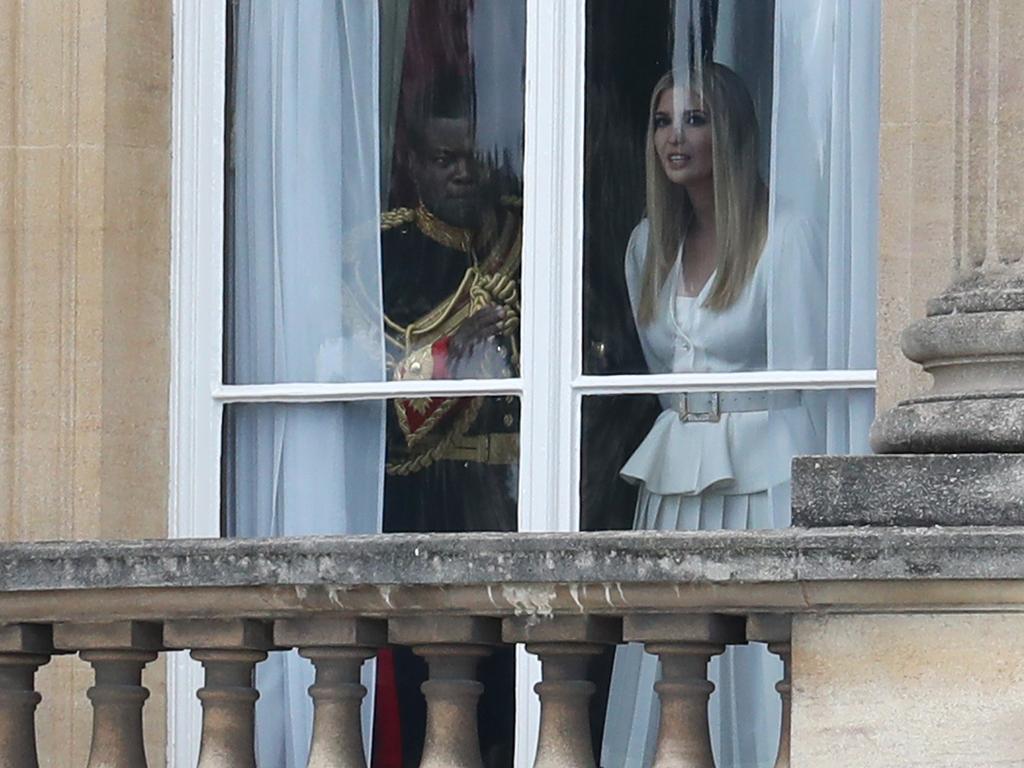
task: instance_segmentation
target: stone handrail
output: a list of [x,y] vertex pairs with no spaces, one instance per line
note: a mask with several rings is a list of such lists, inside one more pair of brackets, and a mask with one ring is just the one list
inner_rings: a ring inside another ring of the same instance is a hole
[[[784,659],[787,672],[778,687],[785,703],[778,766],[788,766],[791,617],[818,612],[951,611],[1024,605],[1024,529],[998,527],[862,527],[667,533],[401,535],[260,540],[203,540],[17,543],[0,547],[0,766],[35,766],[33,673],[55,653],[77,652],[95,668],[93,745],[89,766],[144,766],[141,669],[166,649],[188,649],[205,668],[206,684],[198,693],[205,709],[200,766],[253,766],[253,669],[268,653],[295,647],[316,667],[314,733],[309,766],[362,766],[360,666],[384,644],[408,645],[428,660],[428,736],[422,766],[480,766],[479,748],[472,731],[447,725],[473,722],[480,685],[473,680],[476,661],[498,643],[522,643],[542,660],[540,741],[535,766],[593,766],[587,711],[593,687],[584,677],[586,659],[611,643],[641,641],[663,661],[661,725],[655,765],[713,768],[707,732],[707,661],[729,644],[760,640]],[[827,484],[829,467],[818,464],[815,475]]]

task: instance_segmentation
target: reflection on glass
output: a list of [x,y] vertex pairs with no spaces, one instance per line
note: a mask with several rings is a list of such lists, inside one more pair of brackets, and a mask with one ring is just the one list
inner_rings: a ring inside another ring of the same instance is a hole
[[[869,23],[822,0],[699,0],[655,2],[638,9],[593,4],[588,16],[583,362],[587,374],[869,368],[873,366],[875,196],[877,185],[873,159],[878,137],[876,80],[868,60],[877,47]],[[687,337],[688,349],[664,349],[669,334]],[[839,46],[832,36],[858,41],[859,48]],[[863,108],[850,105],[853,93],[863,98]],[[745,334],[746,350],[733,346]]]
[[519,346],[525,0],[404,0],[258,3],[244,0],[233,4],[227,190],[225,369],[227,383],[378,381],[383,379],[488,378],[518,376]]
[[413,0],[408,9],[402,66],[389,60],[392,85],[400,80],[400,94],[381,103],[394,105],[395,112],[382,115],[384,122],[393,117],[394,150],[385,149],[385,198],[391,205],[382,218],[383,303],[389,376],[396,379],[460,378],[500,378],[518,375],[520,298],[522,131],[525,5],[521,0],[476,2]]
[[[600,7],[591,12],[590,24],[598,40],[622,49],[601,32],[627,23],[651,42],[649,48],[613,71],[598,61],[589,66],[587,139],[589,150],[587,221],[589,231],[585,279],[585,367],[590,373],[755,370],[767,367],[765,310],[767,270],[753,279],[766,242],[768,198],[760,161],[767,133],[759,128],[758,112],[770,112],[770,74],[772,1],[743,4],[742,12],[730,2],[655,3],[641,18],[622,18],[616,9]],[[740,305],[726,323],[733,337],[746,336],[751,350],[724,350],[715,338],[702,338],[700,326]],[[690,346],[678,350],[661,348],[673,334]],[[612,134],[603,122],[605,114],[617,124]],[[633,113],[624,116],[619,105],[628,103]],[[753,75],[748,79],[736,73],[744,68]],[[751,82],[756,87],[757,105],[751,95]],[[606,163],[612,163],[614,176],[609,177]],[[731,67],[715,59],[729,59]]]
[[[624,528],[668,530],[700,530],[774,528],[789,525],[789,478],[792,457],[803,454],[868,452],[867,437],[874,410],[873,391],[725,392],[634,396],[586,397],[582,409],[581,530]],[[719,765],[774,765],[779,728],[779,700],[772,687],[782,674],[778,661],[759,644],[732,648],[710,666],[710,675],[716,686],[709,711]],[[637,682],[656,679],[657,660],[638,645],[619,647],[611,672],[595,680],[608,702],[602,742],[605,765],[645,765],[651,759],[658,716],[653,691]]]

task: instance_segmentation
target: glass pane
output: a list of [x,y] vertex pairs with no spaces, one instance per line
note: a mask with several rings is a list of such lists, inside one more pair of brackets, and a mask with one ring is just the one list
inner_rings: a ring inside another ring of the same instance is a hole
[[514,397],[470,397],[466,398],[424,398],[333,404],[233,404],[226,407],[224,425],[224,535],[250,537],[382,532],[514,531],[517,527],[519,440],[519,400]]
[[[790,466],[793,455],[817,453],[868,453],[867,437],[874,410],[873,391],[706,392],[659,396],[586,397],[582,413],[582,530],[627,528],[666,530],[775,528],[789,525]],[[779,697],[773,687],[781,675],[779,661],[761,644],[730,648],[710,665],[709,674],[716,687],[708,707],[717,766],[770,766],[774,763],[780,729]],[[644,765],[650,762],[658,723],[652,683],[657,677],[657,660],[636,643],[617,648],[613,664],[593,670],[598,693],[594,700],[608,702],[600,724],[602,765]]]
[[386,379],[489,378],[518,376],[519,347],[525,0],[324,0],[320,2],[238,0],[231,9],[225,284],[225,382],[234,383],[378,381]]
[[878,44],[874,5],[862,11],[818,0],[654,0],[641,4],[595,2],[588,5],[584,213],[585,217],[583,372],[593,374],[873,368],[874,362],[875,237],[877,228]]
[[[434,398],[335,404],[239,404],[226,407],[224,427],[223,512],[225,535],[239,537],[388,532],[513,531],[517,527],[519,400],[506,397]],[[306,689],[312,681],[307,662],[292,655],[275,654],[259,668],[258,679],[263,692],[257,729],[260,764],[300,768],[305,765],[310,723]],[[402,755],[401,765],[418,765],[423,742],[425,712],[419,686],[426,678],[425,664],[407,649],[396,648],[378,660],[376,690],[391,692],[377,697],[375,751]],[[489,766],[511,768],[515,719],[514,648],[501,648],[481,664],[480,677],[486,688],[480,704],[481,744]],[[398,728],[403,736],[399,745],[387,736]]]

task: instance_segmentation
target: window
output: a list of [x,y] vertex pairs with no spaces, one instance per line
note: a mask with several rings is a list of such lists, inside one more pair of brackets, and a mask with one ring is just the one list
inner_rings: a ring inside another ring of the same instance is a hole
[[[875,0],[654,0],[638,5],[599,0],[381,0],[213,4],[176,0],[174,461],[170,530],[177,535],[270,535],[417,530],[571,530],[640,527],[768,527],[786,524],[788,460],[793,453],[863,451],[873,405],[875,222],[878,110],[878,9]],[[515,707],[517,764],[528,765],[538,713],[531,688],[538,670],[523,656],[516,669]],[[672,201],[697,199],[701,172],[713,179],[714,227]],[[172,726],[185,735],[197,708],[185,700],[172,706]],[[176,759],[184,765],[192,740],[179,736]],[[748,261],[715,261],[722,245]],[[606,733],[604,747],[613,756],[618,734]],[[189,675],[182,659],[170,681]],[[634,733],[645,724],[622,719]]]

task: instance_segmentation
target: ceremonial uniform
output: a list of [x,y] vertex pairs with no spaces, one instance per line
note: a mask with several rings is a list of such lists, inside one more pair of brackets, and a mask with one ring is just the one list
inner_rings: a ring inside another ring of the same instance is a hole
[[[486,216],[479,232],[474,233],[443,223],[423,206],[386,212],[382,218],[382,274],[389,374],[395,380],[438,379],[468,376],[493,379],[519,375],[518,335],[521,216],[517,205],[505,205]],[[388,404],[387,453],[383,524],[384,532],[515,531],[517,508],[519,409],[517,397],[494,397],[397,399]],[[511,766],[514,732],[514,653],[505,647],[481,662],[479,675],[486,688],[480,703],[480,728],[485,766]],[[403,765],[418,766],[423,741],[424,701],[418,687],[426,678],[426,664],[405,649],[396,649],[394,656],[403,741]],[[505,309],[500,334],[479,344],[471,360],[458,362],[469,368],[458,369],[449,349],[453,337],[471,315],[490,304]]]
[[[396,380],[452,378],[449,344],[453,335],[472,313],[488,305],[499,305],[507,310],[502,335],[481,346],[474,358],[474,376],[497,378],[518,375],[518,340],[520,233],[518,210],[507,208],[495,244],[478,255],[472,233],[444,224],[422,207],[386,213],[382,227],[383,293],[390,374]],[[518,399],[510,397],[398,399],[389,404],[384,523],[385,532],[515,531],[519,417]]]

